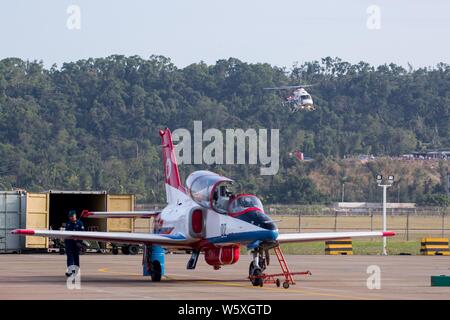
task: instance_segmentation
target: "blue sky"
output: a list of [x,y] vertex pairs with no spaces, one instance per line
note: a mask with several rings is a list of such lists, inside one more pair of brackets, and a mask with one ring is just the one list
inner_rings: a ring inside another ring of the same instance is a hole
[[[291,67],[293,63],[315,60],[328,56],[338,57],[351,62],[366,61],[376,65],[393,62],[406,66],[408,62],[415,67],[430,66],[440,62],[450,63],[450,1],[396,0],[385,1],[347,0],[336,1],[326,0],[303,1],[297,0],[258,1],[252,0],[153,0],[70,0],[28,0],[3,0],[0,5],[0,58],[13,57],[34,60],[43,60],[46,66],[91,57],[102,57],[112,54],[139,55],[145,58],[153,54],[160,54],[170,57],[179,68],[201,60],[211,64],[219,59],[235,57],[248,62],[267,62],[274,65]],[[81,30],[69,30],[66,25],[69,15],[66,11],[69,5],[78,5],[81,11]],[[377,5],[380,10],[380,30],[371,30],[366,27],[369,15],[366,11],[370,5]]]

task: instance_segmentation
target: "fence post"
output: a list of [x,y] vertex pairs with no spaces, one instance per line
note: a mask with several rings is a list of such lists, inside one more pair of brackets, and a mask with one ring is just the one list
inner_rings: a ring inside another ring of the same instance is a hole
[[408,210],[406,218],[406,240],[409,241],[409,216],[410,214]]
[[[444,222],[445,215],[445,211],[442,211],[442,215],[441,230],[441,236],[443,239],[444,235],[445,221]],[[439,210],[440,212],[440,209]]]
[[298,231],[300,234],[301,230],[301,211],[299,211],[298,218]]
[[369,207],[368,211],[369,209],[370,223],[370,230],[373,231],[373,213],[371,209]]
[[337,218],[338,212],[336,209],[335,214],[334,229],[335,233],[337,230]]

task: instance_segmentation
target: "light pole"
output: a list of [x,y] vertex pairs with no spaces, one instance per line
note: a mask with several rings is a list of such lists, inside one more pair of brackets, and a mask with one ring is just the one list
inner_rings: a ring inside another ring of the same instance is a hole
[[[389,177],[388,175],[388,182],[383,184],[383,176],[381,175],[377,175],[376,179],[378,184],[378,186],[383,188],[383,232],[387,232],[387,226],[386,209],[387,199],[386,201],[387,195],[387,188],[392,186],[394,182],[394,176],[390,175]],[[386,251],[387,243],[387,238],[383,236],[383,246],[382,255],[387,255],[387,249]]]

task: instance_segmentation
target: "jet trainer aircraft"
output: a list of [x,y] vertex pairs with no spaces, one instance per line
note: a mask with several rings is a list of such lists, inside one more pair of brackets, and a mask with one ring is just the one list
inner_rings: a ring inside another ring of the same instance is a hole
[[276,223],[265,213],[262,203],[254,194],[234,194],[230,191],[233,180],[209,171],[195,171],[187,177],[185,186],[181,183],[170,130],[167,128],[159,132],[162,140],[165,186],[168,205],[161,211],[105,212],[84,212],[83,216],[97,218],[154,217],[154,233],[92,232],[18,229],[11,232],[18,235],[87,240],[131,244],[140,244],[144,245],[143,274],[151,277],[152,281],[160,281],[164,271],[164,250],[181,250],[192,253],[187,265],[187,269],[195,269],[200,253],[204,253],[206,263],[218,270],[221,266],[235,264],[240,256],[240,246],[245,246],[251,251],[252,259],[249,268],[249,278],[254,286],[262,286],[266,276],[263,272],[269,263],[269,250],[274,249],[283,271],[286,281],[282,284],[286,289],[293,281],[286,263],[279,247],[281,243],[315,241],[360,237],[393,236],[393,232],[372,231],[356,232],[279,233]]

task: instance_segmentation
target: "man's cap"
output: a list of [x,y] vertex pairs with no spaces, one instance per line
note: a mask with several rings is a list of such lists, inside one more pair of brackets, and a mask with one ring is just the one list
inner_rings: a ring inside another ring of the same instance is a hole
[[76,215],[76,211],[74,210],[70,210],[68,214],[68,217],[75,215]]

